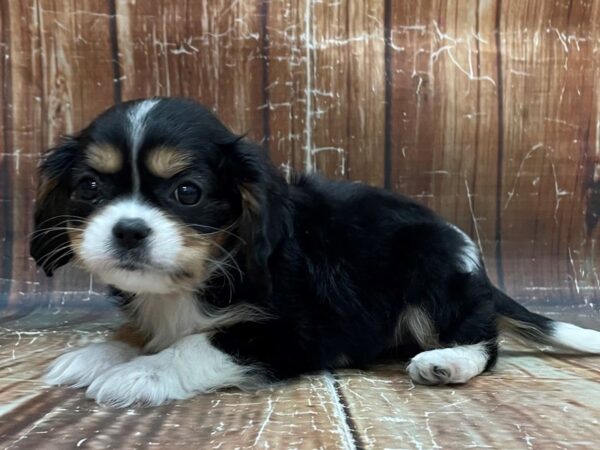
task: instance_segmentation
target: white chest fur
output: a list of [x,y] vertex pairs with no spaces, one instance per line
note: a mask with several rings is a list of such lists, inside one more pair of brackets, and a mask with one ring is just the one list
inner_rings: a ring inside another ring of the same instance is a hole
[[164,349],[183,337],[203,329],[208,319],[200,310],[198,303],[193,293],[173,293],[169,294],[137,294],[130,305],[130,312],[136,324],[144,334],[148,335],[150,339],[146,345],[146,350],[154,352]]
[[175,292],[168,294],[137,294],[129,305],[130,313],[135,323],[140,330],[150,338],[144,349],[150,352],[157,352],[166,348],[186,336],[196,333],[213,331],[233,325],[240,322],[250,321],[254,322],[268,319],[269,315],[257,307],[247,304],[239,304],[226,308],[215,310],[202,303],[193,292]]

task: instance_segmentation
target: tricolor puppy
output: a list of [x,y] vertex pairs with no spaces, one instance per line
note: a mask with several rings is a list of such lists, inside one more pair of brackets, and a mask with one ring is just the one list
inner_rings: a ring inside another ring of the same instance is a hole
[[532,341],[595,353],[600,352],[600,333],[544,318],[525,309],[489,283],[477,246],[462,231],[410,199],[361,184],[329,181],[313,176],[301,176],[288,183],[255,145],[230,132],[208,109],[192,101],[170,97],[127,102],[107,110],[81,132],[63,141],[43,157],[31,254],[48,275],[72,259],[111,286],[143,344],[137,345],[118,339],[97,343],[60,356],[51,366],[45,380],[51,384],[87,387],[87,395],[101,403],[123,406],[139,403],[154,405],[229,386],[246,387],[314,371],[367,366],[381,356],[412,355],[407,371],[413,382],[429,385],[463,383],[492,367],[497,357],[498,334],[503,330]]

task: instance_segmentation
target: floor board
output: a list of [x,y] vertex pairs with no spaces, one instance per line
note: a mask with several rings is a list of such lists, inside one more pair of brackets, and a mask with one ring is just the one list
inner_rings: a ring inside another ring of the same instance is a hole
[[[407,379],[402,364],[380,365],[368,371],[347,370],[309,376],[257,392],[223,391],[155,408],[133,408],[120,410],[102,407],[87,399],[81,390],[47,388],[38,379],[48,361],[70,348],[106,338],[110,329],[119,323],[113,312],[39,311],[21,317],[0,321],[0,448],[60,449],[65,448],[196,448],[219,449],[252,448],[275,449],[328,449],[529,448],[595,448],[600,439],[600,357],[548,353],[525,348],[509,342],[505,342],[497,368],[466,385],[440,388],[416,386]],[[598,328],[600,321],[594,314],[579,315],[570,311],[546,311],[552,316]]]

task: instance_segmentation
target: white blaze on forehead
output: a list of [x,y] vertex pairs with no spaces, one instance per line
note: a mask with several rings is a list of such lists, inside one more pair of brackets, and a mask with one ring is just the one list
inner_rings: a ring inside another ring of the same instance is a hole
[[149,112],[160,100],[155,99],[140,101],[128,111],[129,129],[129,141],[131,152],[131,159],[133,186],[134,192],[139,192],[140,186],[140,180],[138,166],[138,158],[139,150],[144,138],[146,120]]

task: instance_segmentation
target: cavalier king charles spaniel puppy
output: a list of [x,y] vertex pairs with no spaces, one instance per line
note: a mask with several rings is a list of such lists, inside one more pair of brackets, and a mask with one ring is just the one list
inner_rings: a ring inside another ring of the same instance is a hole
[[87,387],[87,396],[100,403],[124,407],[134,404],[156,405],[227,387],[247,388],[308,373],[346,367],[363,368],[382,357],[410,357],[406,372],[415,383],[430,385],[464,383],[495,365],[501,330],[531,341],[591,353],[600,353],[600,332],[557,322],[531,312],[494,287],[487,276],[478,247],[464,232],[413,200],[361,183],[330,181],[314,175],[296,176],[288,183],[257,145],[231,132],[207,108],[189,99],[153,98],[122,103],[107,110],[82,131],[65,139],[43,156],[30,253],[47,275],[72,260],[109,285],[137,338],[133,341],[119,336],[62,355],[52,363],[44,379],[48,384]]

